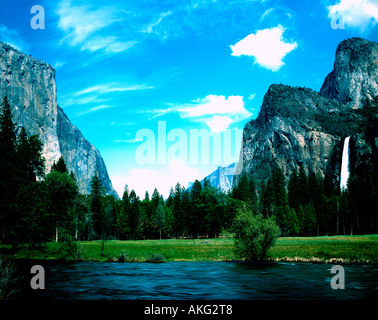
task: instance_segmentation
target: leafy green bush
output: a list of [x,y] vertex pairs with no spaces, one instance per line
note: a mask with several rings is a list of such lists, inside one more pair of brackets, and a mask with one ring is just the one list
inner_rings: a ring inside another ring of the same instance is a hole
[[261,214],[252,212],[254,211],[245,205],[239,209],[233,224],[235,234],[234,241],[235,252],[237,256],[246,260],[247,261],[263,261],[269,249],[274,246],[276,240],[280,234],[280,230],[273,217],[266,218]]

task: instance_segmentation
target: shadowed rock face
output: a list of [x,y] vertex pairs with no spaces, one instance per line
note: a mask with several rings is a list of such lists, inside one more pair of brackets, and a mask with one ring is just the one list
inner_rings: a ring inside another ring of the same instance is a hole
[[107,193],[116,195],[109,177],[103,160],[98,150],[84,138],[80,131],[72,124],[57,103],[57,98],[55,76],[55,69],[48,64],[23,53],[0,41],[0,100],[7,96],[13,111],[13,119],[17,124],[17,130],[24,126],[29,135],[37,134],[43,143],[43,155],[46,160],[46,172],[50,171],[51,165],[62,155],[70,172],[72,170],[78,180],[80,191],[86,193],[90,192],[90,181],[96,169]]
[[[260,112],[257,118],[247,123],[244,128],[242,149],[237,171],[255,175],[255,179],[259,182],[268,178],[274,165],[278,164],[288,180],[293,169],[299,169],[301,164],[307,172],[314,172],[323,176],[328,173],[332,176],[335,183],[339,183],[342,146],[343,140],[346,136],[359,135],[360,129],[359,125],[363,117],[359,109],[369,100],[373,100],[378,94],[378,59],[377,52],[378,44],[358,38],[353,38],[341,42],[337,48],[335,65],[334,69],[327,77],[319,93],[307,88],[278,85],[271,85],[264,98]],[[237,175],[234,182],[238,181]]]

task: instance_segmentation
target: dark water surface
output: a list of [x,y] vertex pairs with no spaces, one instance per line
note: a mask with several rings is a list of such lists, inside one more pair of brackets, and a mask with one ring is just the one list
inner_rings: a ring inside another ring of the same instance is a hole
[[331,278],[336,275],[330,272],[332,265],[303,263],[273,263],[258,265],[230,262],[169,262],[157,264],[153,263],[120,263],[78,262],[70,264],[45,265],[46,279],[45,290],[38,290],[38,298],[76,300],[96,300],[101,299],[120,300],[124,299],[183,300],[228,300],[233,299],[242,300],[257,299],[261,300],[284,299],[297,299],[301,300],[316,299],[326,300],[351,299],[376,299],[378,295],[378,267],[371,265],[345,265],[345,289],[333,290],[330,284]]

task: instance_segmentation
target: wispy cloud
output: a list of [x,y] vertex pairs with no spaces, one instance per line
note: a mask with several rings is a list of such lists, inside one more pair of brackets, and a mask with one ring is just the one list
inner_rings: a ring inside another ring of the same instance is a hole
[[133,84],[118,82],[110,82],[88,87],[82,90],[78,91],[74,93],[75,96],[79,96],[90,93],[94,92],[98,95],[107,93],[116,92],[133,91],[140,90],[153,89],[153,86],[151,86],[144,84]]
[[103,110],[101,109],[106,109],[111,108],[116,106],[112,105],[99,105],[97,106],[96,106],[84,111],[78,112],[77,115],[80,116],[87,114],[92,113],[96,111]]
[[339,0],[337,4],[327,6],[328,13],[328,17],[335,20],[341,18],[345,26],[357,29],[362,33],[367,31],[378,23],[378,1],[374,0]]
[[112,141],[115,143],[140,143],[140,141],[139,140],[131,139],[117,139]]
[[59,60],[54,64],[54,68],[57,69],[61,68],[64,64],[65,66],[65,62]]
[[269,8],[271,9],[267,9],[262,15],[260,19],[260,21],[264,20],[274,9],[275,8]]
[[142,112],[153,114],[152,118],[159,117],[171,113],[178,113],[181,118],[185,118],[195,122],[201,122],[206,123],[213,132],[220,132],[228,128],[232,123],[241,121],[247,119],[252,115],[245,107],[244,101],[242,96],[232,96],[226,97],[222,95],[209,95],[204,98],[195,99],[189,103],[181,104],[175,104],[169,103],[167,108],[145,110]]
[[177,110],[179,111],[183,118],[190,117],[200,117],[217,114],[218,115],[250,115],[248,111],[244,107],[243,96],[230,96],[227,98],[221,95],[220,96],[214,95],[209,95],[204,98],[197,99],[188,104],[180,105]]
[[163,20],[163,19],[172,14],[172,11],[170,11],[166,12],[160,13],[159,17],[154,21],[148,24],[142,28],[142,32],[150,34],[153,33],[159,34],[159,33],[156,29],[156,28]]
[[[104,83],[88,87],[83,89],[66,95],[62,97],[62,107],[75,106],[80,106],[82,110],[85,105],[88,109],[78,112],[77,115],[80,116],[84,115],[100,110],[115,107],[119,104],[111,104],[111,102],[114,98],[113,94],[116,93],[129,91],[144,90],[151,89],[154,87],[144,84],[133,84],[121,82],[111,82],[109,83]],[[109,102],[105,105],[104,102]]]
[[116,53],[124,51],[130,48],[136,43],[135,41],[125,40],[121,37],[112,35],[113,30],[109,30],[108,27],[123,20],[119,16],[117,8],[110,6],[104,6],[97,8],[90,5],[73,5],[71,0],[62,0],[58,5],[56,12],[59,17],[58,28],[65,32],[65,35],[61,42],[68,42],[70,46],[79,46],[81,50],[87,50],[91,52],[102,50],[106,53]]
[[276,27],[268,29],[259,30],[254,34],[249,35],[234,45],[230,45],[233,56],[240,56],[244,55],[253,57],[255,59],[255,63],[265,68],[273,71],[277,71],[284,65],[283,58],[298,46],[297,42],[288,42],[282,37],[285,30],[280,24]]

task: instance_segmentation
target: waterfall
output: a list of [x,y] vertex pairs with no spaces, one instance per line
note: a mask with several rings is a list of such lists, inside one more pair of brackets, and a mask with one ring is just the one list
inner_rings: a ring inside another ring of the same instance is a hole
[[347,188],[347,181],[349,177],[349,144],[350,136],[345,138],[344,143],[342,157],[341,171],[340,182],[340,189],[342,190],[346,188]]

